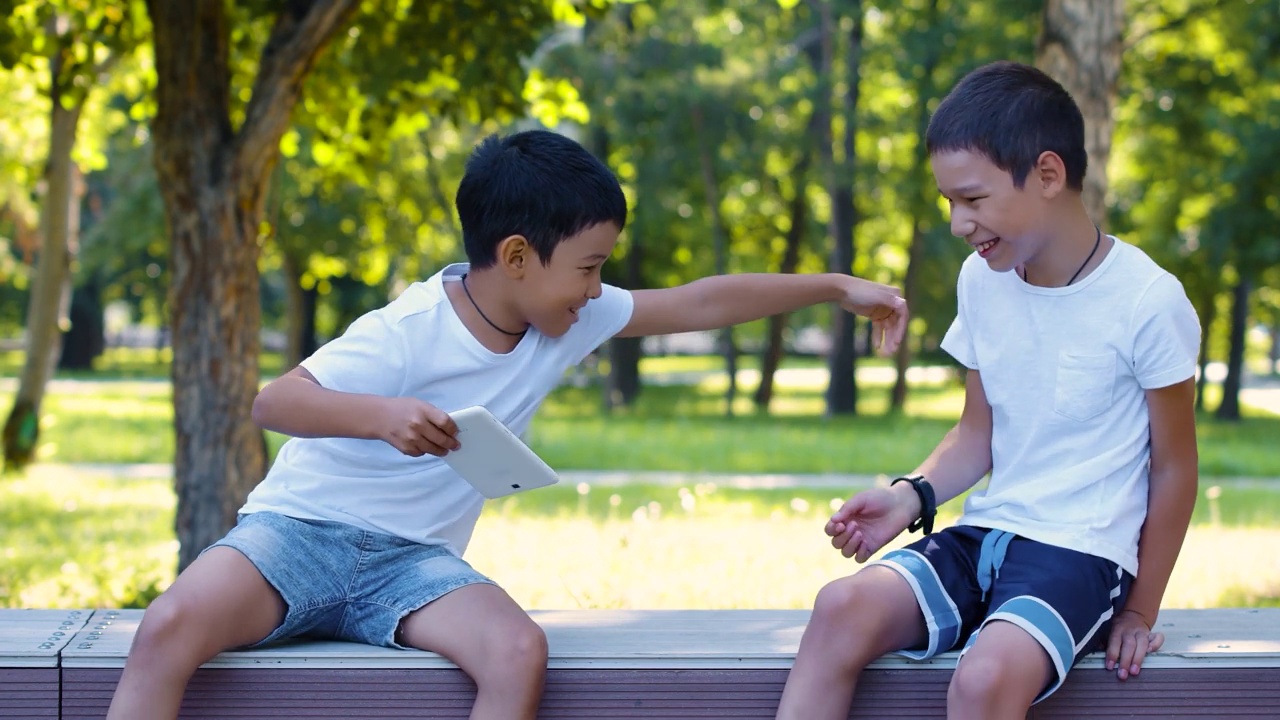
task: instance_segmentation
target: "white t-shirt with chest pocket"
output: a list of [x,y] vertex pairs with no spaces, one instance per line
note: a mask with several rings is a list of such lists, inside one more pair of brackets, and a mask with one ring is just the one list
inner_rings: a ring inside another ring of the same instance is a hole
[[975,254],[964,263],[958,282],[958,313],[941,346],[967,368],[979,371],[993,415],[992,474],[986,487],[968,496],[960,523],[998,529],[1112,560],[1130,573],[1137,573],[1137,541],[1146,513],[1150,444],[1146,390],[1169,386],[1194,376],[1200,336],[1198,319],[1179,282],[1136,247],[1118,240],[1098,268],[1077,283],[1063,288],[1043,288],[1025,283],[1015,272],[997,273]]

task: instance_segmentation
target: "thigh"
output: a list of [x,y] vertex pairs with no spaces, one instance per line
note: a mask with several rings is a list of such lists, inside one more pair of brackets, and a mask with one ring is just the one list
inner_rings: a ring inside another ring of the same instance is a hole
[[249,559],[235,549],[215,546],[200,555],[175,581],[144,615],[144,625],[152,618],[160,624],[171,624],[181,632],[190,632],[211,652],[252,644],[270,635],[281,623],[285,614],[285,604],[279,593],[272,587]]
[[389,647],[408,646],[400,637],[407,617],[462,589],[475,585],[493,586],[492,581],[443,546],[420,544],[392,536],[369,533],[363,543],[365,557],[348,590],[349,597],[341,624],[334,636],[342,639]]
[[264,645],[303,635],[333,636],[343,617],[351,585],[363,556],[362,543],[367,533],[351,526],[332,522],[302,520],[270,512],[260,512],[244,516],[232,531],[203,554],[236,552],[248,561],[282,599],[285,614],[273,632],[256,640],[254,645]]
[[850,576],[832,581],[820,591],[816,600],[810,624],[822,636],[856,650],[867,662],[888,652],[927,646],[929,634],[923,611],[909,581],[891,567],[880,565],[871,565]]
[[901,549],[889,552],[871,565],[888,567],[905,580],[921,612],[927,633],[925,641],[901,652],[906,658],[923,659],[953,649],[981,619],[983,606],[981,592],[976,583],[974,570],[981,540],[988,530],[964,526],[953,526],[925,537]]
[[475,583],[453,590],[409,614],[401,623],[399,642],[407,646],[438,653],[451,660],[474,677],[477,669],[505,654],[507,639],[541,630],[523,609],[501,588],[489,583]]
[[987,625],[999,621],[1018,627],[1041,648],[1052,672],[1048,686],[1038,699],[1042,699],[1055,690],[1065,678],[1068,670],[1082,657],[1096,648],[1099,638],[1105,638],[1112,616],[1123,603],[1130,579],[1113,561],[1019,537],[1010,542],[1007,555],[992,585],[990,612],[975,638],[986,632]]

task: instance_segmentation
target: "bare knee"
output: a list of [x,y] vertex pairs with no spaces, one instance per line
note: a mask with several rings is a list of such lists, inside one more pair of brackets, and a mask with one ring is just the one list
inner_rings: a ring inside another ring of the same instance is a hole
[[984,718],[1022,716],[1045,686],[1044,679],[1039,672],[1027,672],[1036,664],[1007,653],[976,654],[969,652],[959,663],[948,688],[948,708],[963,709],[973,717]]
[[540,686],[544,675],[548,659],[548,643],[544,630],[536,623],[527,617],[520,621],[511,621],[494,628],[484,642],[485,661],[479,663],[480,673],[475,679],[477,684],[498,683],[504,685],[533,683]]
[[511,633],[508,639],[507,657],[519,667],[527,669],[536,669],[540,671],[545,668],[548,660],[548,643],[544,630],[531,620],[519,624]]
[[948,702],[970,707],[988,707],[1000,697],[1005,676],[1003,662],[992,656],[975,655],[971,653],[966,655],[958,665],[948,688]]
[[846,578],[829,583],[821,588],[815,598],[814,605],[809,622],[810,626],[817,626],[825,628],[848,624],[851,615],[849,611],[857,594],[856,588],[851,585]]
[[852,665],[864,665],[892,648],[885,648],[882,640],[885,618],[875,610],[883,600],[872,592],[873,588],[852,578],[845,578],[830,583],[823,587],[816,596],[807,634],[830,640],[829,659]]
[[167,662],[178,662],[187,657],[202,662],[222,649],[209,647],[209,641],[200,630],[204,624],[199,617],[198,606],[179,595],[164,593],[155,599],[146,610],[135,634],[130,654],[141,659],[161,659]]

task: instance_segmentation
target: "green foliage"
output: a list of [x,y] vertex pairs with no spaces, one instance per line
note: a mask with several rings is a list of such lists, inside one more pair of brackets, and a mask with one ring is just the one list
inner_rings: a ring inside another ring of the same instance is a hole
[[[1128,42],[1112,161],[1112,221],[1117,231],[1143,247],[1181,279],[1207,323],[1216,303],[1218,321],[1203,328],[1210,338],[1209,357],[1227,356],[1227,288],[1241,275],[1265,282],[1280,269],[1280,182],[1271,158],[1280,146],[1280,15],[1275,3],[1205,3],[1166,2],[1137,5]],[[1277,297],[1263,293],[1257,297],[1261,317],[1275,316]]]

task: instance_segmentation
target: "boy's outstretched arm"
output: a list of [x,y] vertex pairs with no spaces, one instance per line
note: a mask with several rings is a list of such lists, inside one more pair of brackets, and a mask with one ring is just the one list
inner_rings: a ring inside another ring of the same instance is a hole
[[[976,484],[991,468],[992,416],[979,371],[971,369],[967,371],[965,402],[960,420],[944,437],[929,456],[911,475],[922,475],[934,488],[936,500],[939,506]],[[921,514],[920,500],[910,484],[903,482],[887,488],[879,487],[858,493],[844,504],[827,523],[825,530],[832,539],[832,544],[846,556],[864,562],[901,532]]]
[[252,418],[260,427],[295,437],[341,437],[384,441],[409,456],[418,457],[427,454],[441,456],[458,447],[457,426],[446,412],[414,397],[387,397],[376,395],[335,391],[324,387],[305,368],[298,366],[266,385],[254,400]]
[[1194,403],[1194,378],[1174,385],[1146,391],[1150,422],[1150,465],[1147,515],[1138,542],[1139,569],[1130,590],[1125,607],[1114,619],[1106,653],[1106,668],[1115,670],[1121,680],[1138,673],[1146,654],[1159,649],[1163,642],[1163,634],[1153,631],[1163,595],[1184,539],[1197,496],[1198,480],[1198,454],[1195,430]]
[[716,329],[792,311],[822,302],[838,302],[846,310],[872,319],[874,326],[873,342],[885,355],[894,352],[904,336],[909,312],[899,289],[839,273],[815,274],[792,274],[745,273],[707,277],[673,288],[633,291],[634,307],[631,320],[618,334],[621,338]]

